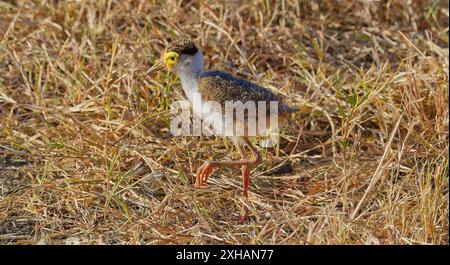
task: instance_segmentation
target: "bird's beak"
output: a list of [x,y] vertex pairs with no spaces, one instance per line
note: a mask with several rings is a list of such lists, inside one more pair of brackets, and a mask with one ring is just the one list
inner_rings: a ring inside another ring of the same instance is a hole
[[159,59],[147,72],[147,74],[149,74],[159,71],[165,67],[163,59]]

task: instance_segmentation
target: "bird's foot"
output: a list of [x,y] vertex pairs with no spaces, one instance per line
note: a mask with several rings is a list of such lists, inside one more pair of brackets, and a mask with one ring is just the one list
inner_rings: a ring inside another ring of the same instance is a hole
[[240,214],[239,221],[241,223],[243,223],[247,221],[248,220],[249,210],[247,204],[248,202],[247,199],[245,203],[243,203]]
[[207,161],[197,170],[196,177],[195,187],[198,188],[204,188],[206,183],[209,176],[212,172],[215,167],[211,162]]
[[246,224],[253,220],[254,219],[253,216],[238,214],[234,214],[232,218],[230,219],[232,220],[237,224]]
[[242,215],[242,213],[239,217],[238,223],[246,223],[244,222],[248,221],[248,215]]

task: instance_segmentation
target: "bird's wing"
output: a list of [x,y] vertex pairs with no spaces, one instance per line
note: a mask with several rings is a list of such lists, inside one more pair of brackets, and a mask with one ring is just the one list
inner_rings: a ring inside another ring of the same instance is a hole
[[278,102],[278,113],[283,115],[298,111],[298,109],[282,103],[282,99],[269,90],[249,81],[235,77],[225,72],[219,71],[210,71],[202,73],[200,77],[199,84],[199,88],[203,101],[216,101],[224,108],[226,101],[233,102],[240,101],[245,104],[245,103],[250,101],[255,102],[255,106],[258,106],[258,102],[266,102],[266,110],[270,112],[270,102],[274,101]]
[[251,101],[255,102],[256,104],[260,101],[270,102],[271,101],[280,101],[280,98],[270,91],[256,84],[233,76],[227,73],[219,71],[209,71],[204,73],[200,76],[199,85],[199,89],[203,100],[208,101],[214,101],[219,102],[223,107],[226,101],[240,101],[244,103]]

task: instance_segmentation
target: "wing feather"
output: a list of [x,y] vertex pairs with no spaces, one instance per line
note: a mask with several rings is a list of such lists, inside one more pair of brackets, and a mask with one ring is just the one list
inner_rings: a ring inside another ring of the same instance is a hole
[[233,76],[227,73],[219,71],[208,71],[201,75],[199,83],[199,89],[204,100],[216,101],[223,105],[224,105],[226,101],[243,101],[241,102],[253,101],[256,103],[259,101],[280,101],[279,97],[270,91],[256,84]]

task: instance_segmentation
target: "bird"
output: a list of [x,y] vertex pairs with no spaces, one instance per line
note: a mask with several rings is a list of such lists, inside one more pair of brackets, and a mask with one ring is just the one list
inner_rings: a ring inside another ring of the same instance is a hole
[[[248,191],[249,187],[250,168],[259,164],[262,160],[260,153],[248,138],[252,136],[261,135],[268,130],[267,121],[270,117],[269,112],[273,111],[275,118],[281,117],[283,120],[298,109],[283,103],[282,98],[270,90],[250,81],[242,79],[224,71],[204,69],[204,56],[202,52],[196,45],[192,39],[184,38],[171,42],[164,50],[160,59],[149,69],[148,73],[159,71],[166,67],[170,72],[174,72],[178,76],[183,91],[193,108],[194,115],[201,116],[202,121],[208,118],[211,123],[217,127],[215,132],[224,137],[229,137],[242,158],[238,160],[206,161],[197,169],[195,184],[195,188],[203,188],[215,168],[226,167],[236,167],[241,169],[243,180],[243,203],[240,213],[239,221],[247,220],[249,213]],[[231,119],[231,125],[221,119],[223,112],[223,107],[227,108],[227,102],[240,102],[261,103],[270,109],[257,109],[256,113],[244,112],[244,118],[238,119],[234,112]],[[258,122],[258,117],[267,120],[262,130],[259,128],[252,131],[255,135],[250,134],[252,125]],[[198,105],[205,104],[209,102],[218,103],[210,107],[206,114],[204,108],[199,109]],[[251,159],[245,155],[245,146],[247,146],[252,155]],[[274,108],[268,105],[271,101],[276,103]],[[240,129],[243,133],[237,134],[235,129]]]

